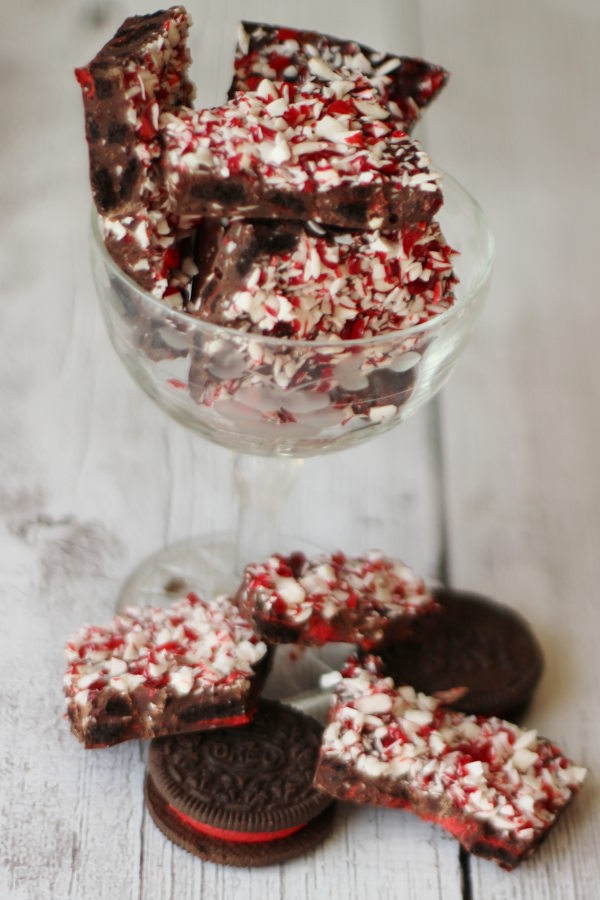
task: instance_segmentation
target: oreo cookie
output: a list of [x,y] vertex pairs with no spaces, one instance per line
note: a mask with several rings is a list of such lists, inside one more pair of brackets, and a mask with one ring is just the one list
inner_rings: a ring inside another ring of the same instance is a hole
[[258,866],[279,863],[309,851],[328,835],[333,823],[334,804],[331,797],[313,786],[323,728],[314,720],[296,710],[273,701],[262,700],[251,723],[243,728],[230,728],[154,740],[150,747],[145,789],[146,803],[154,822],[169,839],[195,855],[212,862],[241,866]]
[[427,694],[459,688],[467,688],[461,697],[448,699],[447,705],[467,713],[502,716],[511,719],[518,717],[530,699],[543,671],[543,654],[527,622],[515,611],[478,594],[439,588],[433,594],[443,609],[439,622],[420,644],[401,643],[387,647],[379,652],[386,672],[397,684],[406,683]]

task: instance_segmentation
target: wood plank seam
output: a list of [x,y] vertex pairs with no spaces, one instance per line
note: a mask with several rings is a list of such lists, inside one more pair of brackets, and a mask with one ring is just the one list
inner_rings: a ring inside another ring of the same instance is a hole
[[[436,480],[435,491],[438,506],[439,544],[439,552],[436,570],[436,576],[444,586],[450,586],[449,546],[448,523],[445,501],[447,496],[446,487],[446,469],[444,463],[444,457],[441,418],[441,398],[439,394],[430,402],[429,417],[429,425],[431,432],[431,441],[434,476]],[[459,863],[461,875],[461,888],[463,900],[473,900],[470,855],[460,844],[458,850]]]

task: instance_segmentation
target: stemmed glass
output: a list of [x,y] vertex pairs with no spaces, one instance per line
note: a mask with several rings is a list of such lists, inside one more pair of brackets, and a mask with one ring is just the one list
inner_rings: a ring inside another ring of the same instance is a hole
[[260,336],[208,323],[169,308],[137,285],[119,269],[104,247],[96,214],[92,215],[92,253],[94,280],[111,341],[132,376],[160,408],[187,427],[235,452],[234,479],[240,504],[237,535],[193,538],[162,550],[143,563],[124,586],[119,603],[160,602],[192,586],[207,595],[234,590],[244,565],[286,548],[279,532],[279,515],[305,457],[337,451],[375,437],[401,424],[442,387],[472,332],[488,286],[493,260],[493,241],[480,205],[449,175],[444,176],[444,203],[438,218],[448,242],[460,252],[454,265],[459,279],[455,305],[420,325],[366,339],[307,341]]

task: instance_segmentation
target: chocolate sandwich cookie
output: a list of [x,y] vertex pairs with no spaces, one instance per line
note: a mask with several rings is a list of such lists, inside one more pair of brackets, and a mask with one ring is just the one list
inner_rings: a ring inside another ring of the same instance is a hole
[[253,721],[246,727],[186,735],[153,741],[150,748],[145,792],[147,805],[154,822],[169,839],[190,852],[213,862],[241,866],[258,866],[278,863],[311,850],[328,834],[332,826],[334,806],[330,797],[312,785],[318,759],[322,728],[316,721],[297,711],[272,701],[262,700]]
[[516,612],[485,597],[472,593],[439,588],[433,594],[444,610],[436,626],[419,646],[412,646],[405,643],[389,646],[380,652],[387,673],[399,684],[406,683],[427,694],[463,687],[468,690],[450,705],[465,712],[487,715],[510,715],[514,719],[529,700],[542,674],[543,658],[539,645],[526,621]]

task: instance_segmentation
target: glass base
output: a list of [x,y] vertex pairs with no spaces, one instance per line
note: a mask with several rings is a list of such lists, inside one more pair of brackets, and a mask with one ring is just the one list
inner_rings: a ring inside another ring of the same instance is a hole
[[[142,562],[122,585],[117,604],[117,612],[121,612],[126,606],[168,606],[178,598],[193,590],[205,599],[225,593],[234,594],[241,580],[236,571],[237,542],[233,534],[225,533],[187,539],[169,546],[153,554]],[[324,723],[331,700],[330,690],[333,674],[352,652],[352,647],[346,644],[329,644],[322,648],[305,648],[292,644],[276,646],[272,670],[262,696],[281,700],[314,716]],[[321,550],[298,539],[284,538],[279,545],[279,552],[303,551],[312,557]]]
[[186,539],[161,549],[144,560],[133,572],[122,586],[117,603],[117,611],[121,611],[127,606],[168,606],[179,597],[193,591],[206,598],[222,594],[235,592],[240,580],[235,571],[236,555],[236,542],[233,535],[223,534]]

